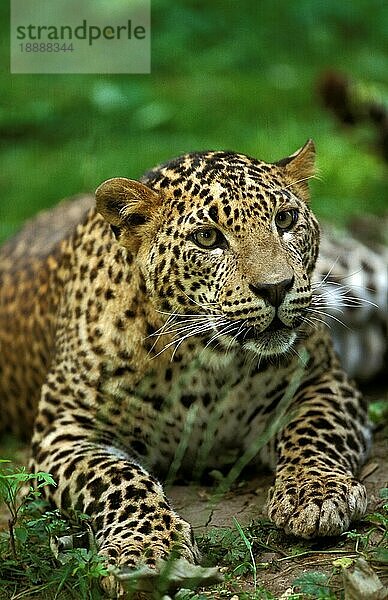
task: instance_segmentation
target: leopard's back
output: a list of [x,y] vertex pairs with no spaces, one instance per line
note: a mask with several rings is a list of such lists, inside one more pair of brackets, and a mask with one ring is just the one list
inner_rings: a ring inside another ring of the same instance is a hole
[[43,212],[27,222],[20,232],[5,243],[0,250],[0,431],[11,431],[23,437],[29,437],[31,431],[41,387],[48,369],[53,351],[53,330],[55,326],[55,314],[60,296],[59,268],[63,264],[65,243],[71,236],[76,227],[93,203],[93,196],[82,196],[73,200],[62,202],[52,209]]

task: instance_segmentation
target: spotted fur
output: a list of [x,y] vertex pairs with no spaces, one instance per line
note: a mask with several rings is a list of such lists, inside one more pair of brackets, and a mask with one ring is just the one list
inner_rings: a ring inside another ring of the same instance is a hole
[[[366,511],[365,487],[354,478],[370,444],[365,402],[340,366],[327,328],[311,310],[318,292],[312,279],[318,254],[319,228],[309,206],[307,179],[313,175],[314,147],[309,141],[299,152],[273,165],[233,152],[208,152],[185,155],[147,172],[140,183],[119,177],[103,183],[96,192],[97,211],[86,197],[62,205],[31,222],[2,248],[0,260],[1,283],[0,318],[0,394],[2,425],[24,433],[33,427],[32,467],[51,472],[59,485],[47,492],[49,499],[64,511],[75,508],[90,515],[100,552],[119,565],[133,565],[144,562],[152,566],[175,548],[191,562],[199,559],[190,526],[173,510],[159,481],[168,473],[199,476],[207,469],[229,467],[231,454],[248,453],[294,386],[281,431],[252,461],[271,464],[276,474],[268,505],[269,518],[289,532],[303,537],[339,534]],[[179,450],[181,458],[175,469],[174,458]]]

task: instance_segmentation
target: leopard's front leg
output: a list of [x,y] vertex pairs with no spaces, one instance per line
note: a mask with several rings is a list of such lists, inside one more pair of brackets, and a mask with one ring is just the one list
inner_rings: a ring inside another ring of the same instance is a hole
[[355,478],[367,452],[370,437],[366,406],[358,391],[351,385],[342,372],[338,370],[304,382],[297,394],[292,408],[298,411],[278,438],[278,460],[275,483],[269,494],[268,513],[271,519],[288,533],[303,537],[338,535],[348,528],[351,521],[359,519],[366,510],[367,500],[365,487]]
[[[119,566],[138,566],[142,564],[155,567],[159,559],[167,558],[173,552],[193,563],[197,562],[199,556],[191,526],[174,511],[164,493],[161,484],[125,452],[96,439],[92,415],[78,406],[76,414],[72,417],[71,412],[57,413],[55,421],[42,432],[42,418],[38,415],[33,442],[33,456],[32,465],[34,469],[51,472],[57,483],[57,488],[47,488],[47,498],[64,512],[74,509],[89,515],[100,554],[107,558],[109,563]],[[105,578],[104,588],[116,595],[117,585],[114,578]],[[47,422],[47,401],[45,407]],[[98,433],[102,441],[104,436]]]

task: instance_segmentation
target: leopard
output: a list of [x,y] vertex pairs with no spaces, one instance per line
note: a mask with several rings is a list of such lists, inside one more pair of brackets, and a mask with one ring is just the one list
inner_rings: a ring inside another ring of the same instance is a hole
[[[201,559],[191,525],[176,512],[163,486],[174,464],[174,476],[189,479],[215,469],[229,469],[231,454],[248,456],[251,468],[267,465],[275,472],[267,507],[268,517],[288,534],[304,538],[339,535],[364,514],[367,504],[365,486],[356,478],[370,448],[371,433],[366,401],[344,368],[320,309],[331,286],[340,285],[331,272],[339,246],[326,238],[326,255],[319,255],[320,228],[310,206],[309,180],[316,174],[314,142],[310,141],[286,158],[270,163],[240,153],[220,150],[187,153],[149,170],[138,181],[116,176],[100,184],[95,193],[70,199],[28,221],[0,250],[0,428],[30,440],[32,470],[50,472],[57,485],[41,489],[45,498],[65,514],[78,510],[89,516],[99,553],[110,564],[132,568],[142,564],[156,569],[161,559],[174,555],[196,564]],[[108,575],[101,584],[113,598],[121,593],[115,579]],[[263,446],[257,444],[275,419],[279,425]],[[360,309],[353,295],[349,301],[356,314]]]

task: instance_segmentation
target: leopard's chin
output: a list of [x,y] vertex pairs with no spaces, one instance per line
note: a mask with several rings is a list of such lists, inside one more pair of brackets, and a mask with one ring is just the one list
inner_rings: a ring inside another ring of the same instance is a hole
[[297,335],[295,328],[288,326],[277,315],[265,330],[261,332],[252,332],[248,339],[242,339],[242,345],[245,350],[252,351],[259,356],[264,358],[282,355],[288,352],[292,347],[296,341]]
[[266,358],[279,356],[288,352],[293,346],[298,339],[297,331],[298,327],[291,327],[287,325],[276,316],[264,331],[258,331],[254,326],[246,327],[240,327],[237,335],[225,335],[223,340],[218,339],[217,342],[223,346],[238,348],[255,353],[259,357]]
[[270,332],[265,331],[257,336],[256,338],[247,340],[248,341],[243,342],[242,346],[244,350],[253,352],[260,357],[265,357],[278,356],[287,353],[292,348],[296,341],[297,335],[295,331],[288,328]]

